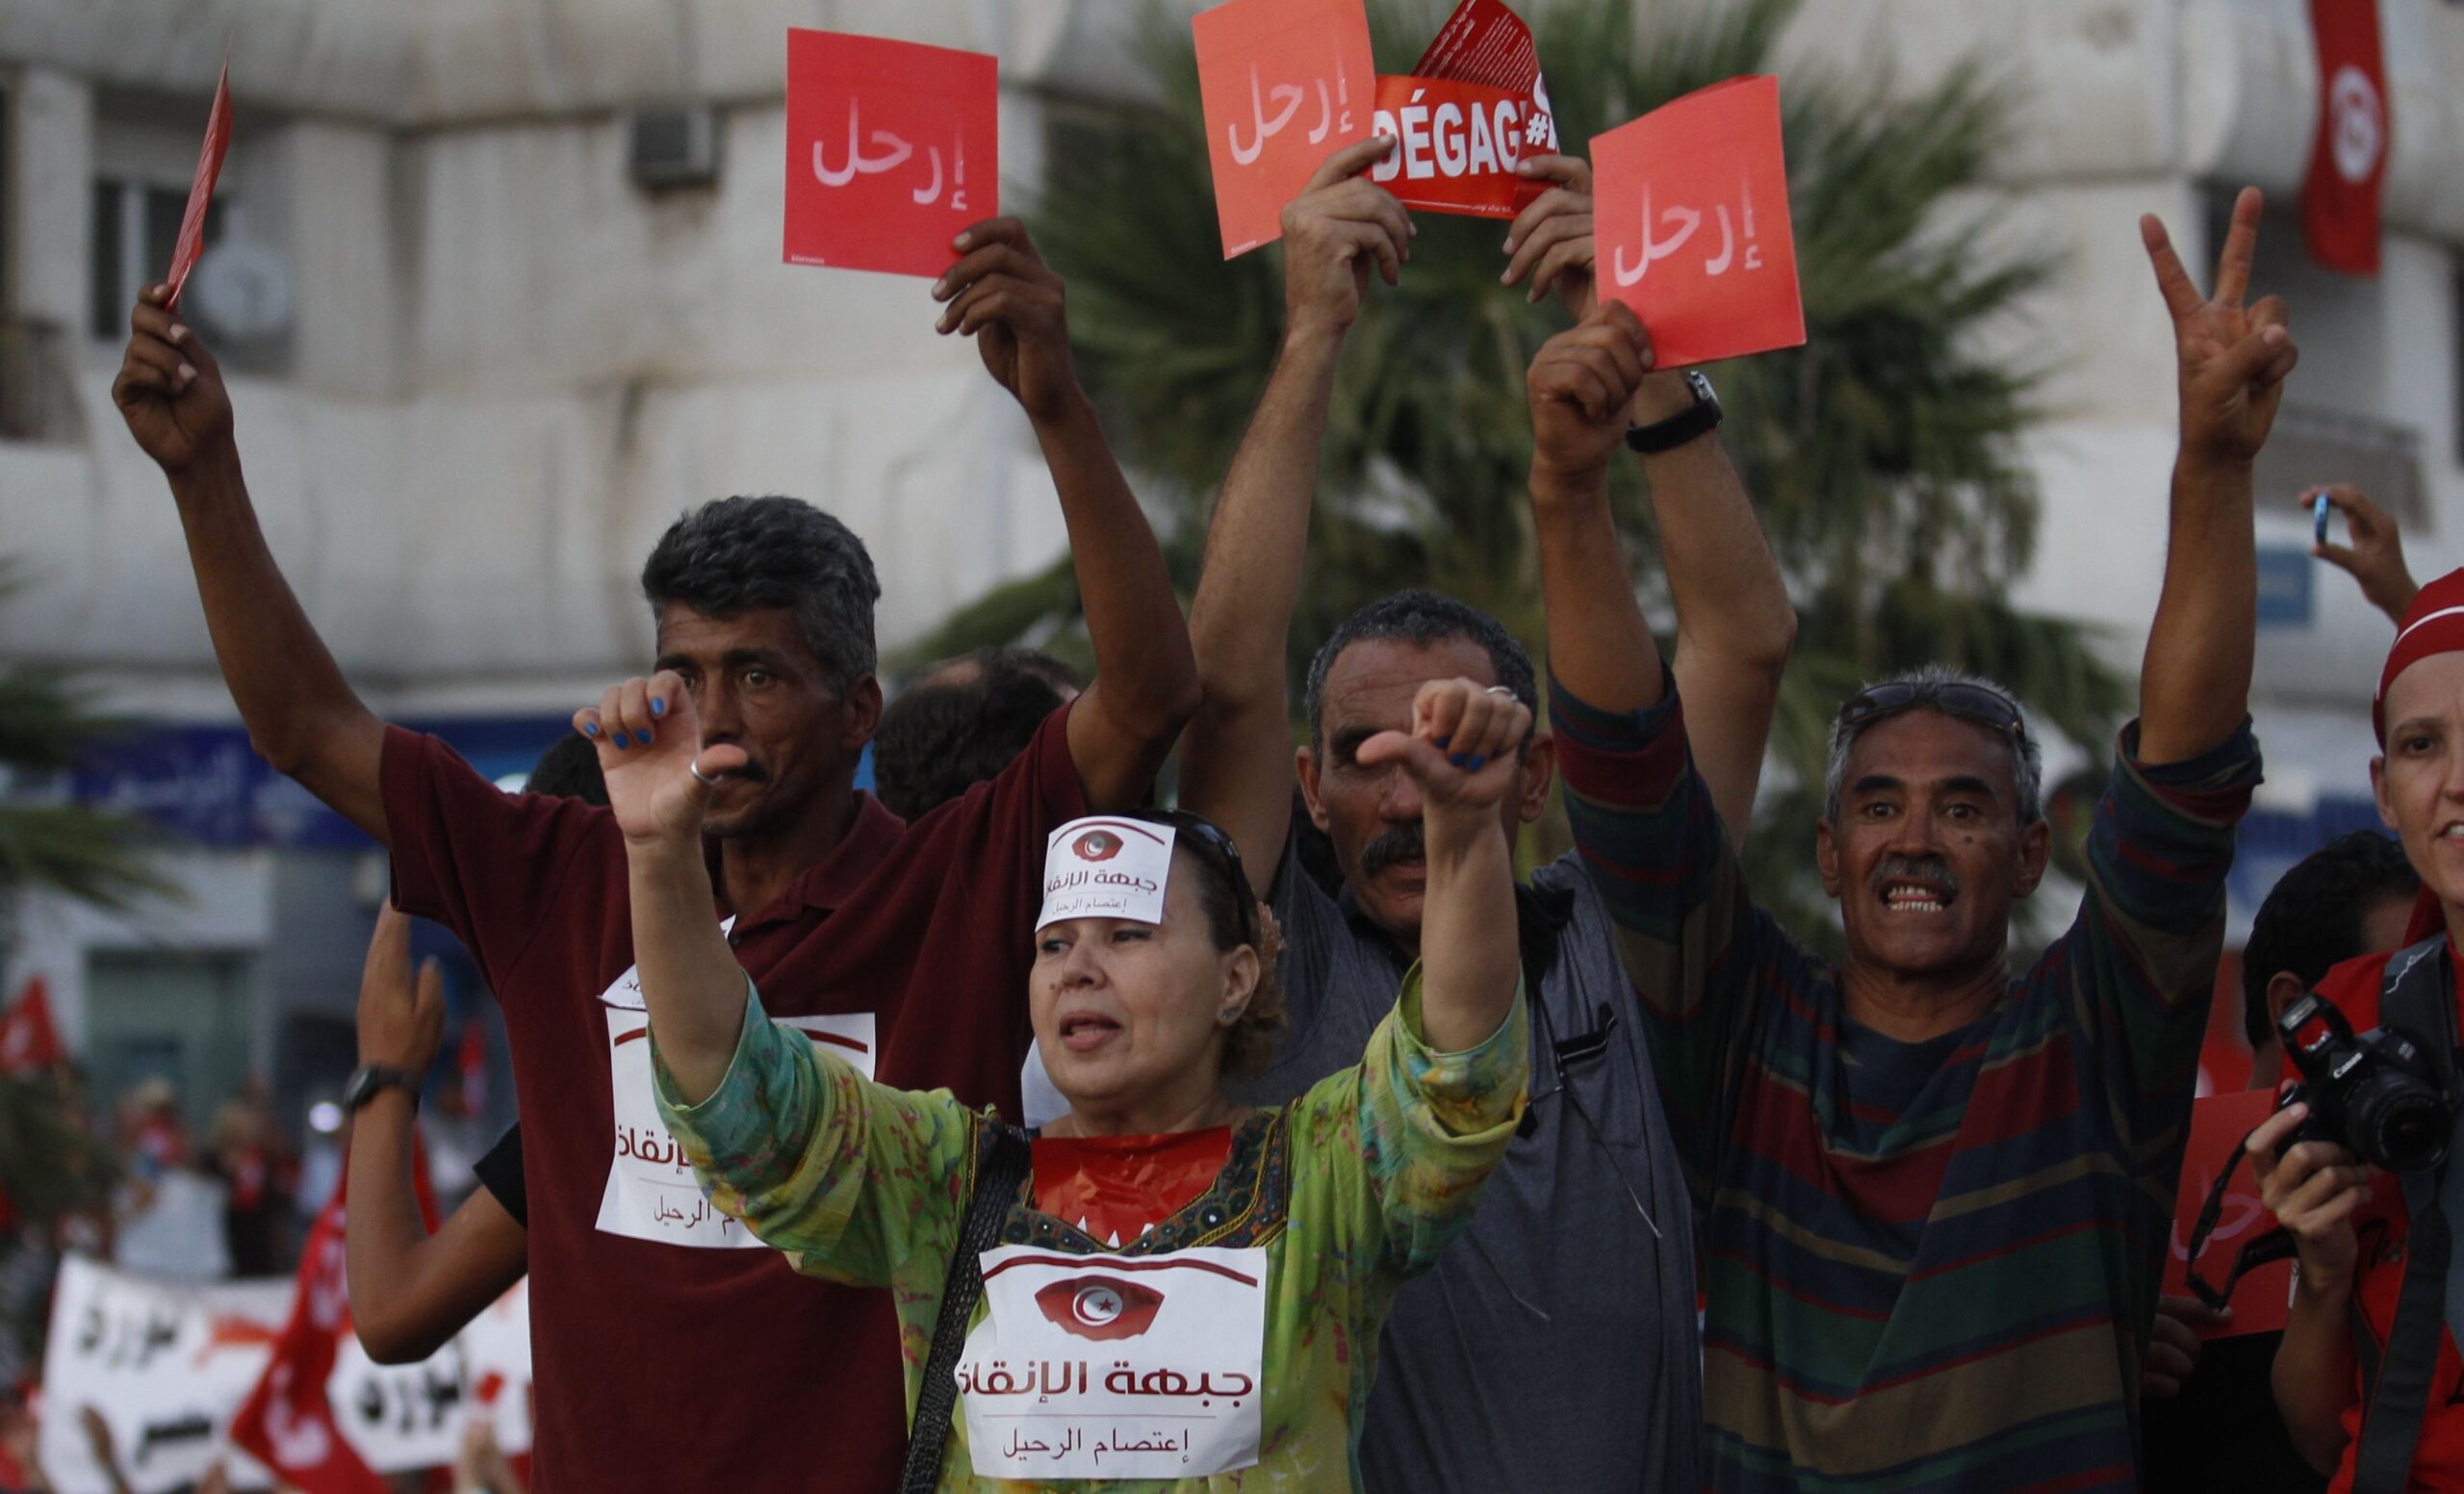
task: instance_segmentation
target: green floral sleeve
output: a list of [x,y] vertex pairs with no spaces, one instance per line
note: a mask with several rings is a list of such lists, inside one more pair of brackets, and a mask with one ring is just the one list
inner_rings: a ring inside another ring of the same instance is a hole
[[976,1119],[945,1090],[921,1095],[874,1083],[799,1031],[771,1022],[749,981],[745,1018],[729,1069],[719,1087],[699,1104],[682,1104],[652,1034],[657,1107],[713,1202],[766,1243],[790,1254],[798,1271],[856,1285],[888,1286],[895,1269],[914,1258],[942,1259],[954,1248],[972,1173]]

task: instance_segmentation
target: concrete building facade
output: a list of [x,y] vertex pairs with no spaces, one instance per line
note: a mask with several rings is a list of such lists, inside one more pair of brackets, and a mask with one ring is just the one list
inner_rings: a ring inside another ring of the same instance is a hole
[[[0,0],[0,544],[40,585],[0,618],[0,657],[74,665],[171,734],[80,790],[113,803],[211,805],[174,866],[196,896],[130,919],[35,905],[16,911],[12,967],[47,973],[65,1027],[112,1079],[168,1063],[201,1088],[237,1067],[321,1069],[344,1041],[360,939],[381,878],[335,827],[243,760],[161,477],[126,438],[109,399],[130,294],[161,268],[226,39],[238,122],[196,313],[232,369],[244,457],[273,548],[346,671],[385,714],[431,722],[497,771],[650,649],[633,575],[657,531],[684,505],[731,491],[789,491],[833,508],[869,541],[883,573],[883,643],[909,640],[990,583],[1047,563],[1064,542],[1049,485],[1021,419],[963,344],[935,336],[925,284],[781,265],[783,31],[804,24],[995,51],[1002,58],[1004,176],[1033,183],[1051,103],[1135,89],[1123,42],[1140,8],[1110,0]],[[2155,210],[2201,261],[2234,186],[2256,181],[2276,202],[2260,278],[2292,297],[2304,356],[2263,482],[2268,617],[2259,688],[2276,829],[2236,881],[2243,894],[2319,831],[2365,812],[2368,692],[2388,631],[2344,580],[2310,563],[2298,484],[2359,476],[2401,513],[2418,573],[2442,570],[2464,516],[2464,344],[2458,337],[2464,171],[2464,5],[2381,0],[2393,123],[2384,272],[2354,281],[2307,264],[2294,217],[2319,94],[2302,0],[1822,0],[1793,24],[1790,67],[1884,67],[1912,90],[1972,54],[2010,73],[2023,112],[1991,191],[2001,230],[2063,251],[2064,274],[2008,332],[2014,353],[2053,368],[2052,420],[2030,438],[2046,509],[2024,604],[2102,624],[2117,659],[2134,665],[2160,580],[2172,420],[2169,340],[2133,225]],[[689,186],[646,183],[633,151],[642,129],[708,132],[710,172]],[[153,1039],[171,989],[211,991],[212,1028]]]

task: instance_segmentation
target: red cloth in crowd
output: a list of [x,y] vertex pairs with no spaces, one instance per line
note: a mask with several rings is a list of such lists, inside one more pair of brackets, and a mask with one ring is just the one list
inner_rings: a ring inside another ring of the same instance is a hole
[[[2354,1218],[2361,1249],[2356,1274],[2356,1298],[2374,1335],[2383,1345],[2393,1326],[2402,1274],[2402,1255],[2410,1224],[2398,1177],[2383,1174],[2374,1184],[2370,1199]],[[2464,1361],[2451,1335],[2444,1328],[2412,1473],[2414,1488],[2464,1489]],[[2319,984],[2316,992],[2340,1009],[2358,1033],[2379,1026],[2379,995],[2385,969],[2395,952],[2381,952],[2337,965]],[[2342,1419],[2348,1442],[2328,1494],[2350,1494],[2363,1410],[2356,1379],[2356,1396]],[[2458,991],[2464,993],[2464,960],[2450,950],[2458,966]]]
[[30,978],[5,1015],[0,1015],[0,1072],[20,1077],[40,1073],[60,1064],[64,1054],[51,1015],[45,980],[39,975]]
[[[801,1277],[772,1249],[702,1248],[605,1232],[597,1225],[617,1148],[612,1065],[621,1048],[602,999],[634,966],[624,844],[612,814],[572,800],[505,795],[436,739],[394,729],[384,743],[381,776],[398,906],[445,924],[471,949],[504,1013],[526,1136],[539,1490],[877,1490],[893,1486],[904,1454],[906,1416],[899,1341],[889,1296]],[[730,938],[773,1017],[874,1013],[876,1077],[911,1090],[946,1087],[968,1102],[1017,1113],[1019,1070],[1029,1041],[1025,1000],[1047,831],[1087,809],[1067,745],[1064,707],[1000,777],[907,826],[866,794],[845,840],[771,906],[737,919]]]
[[1034,1188],[1039,1211],[1078,1224],[1083,1233],[1113,1246],[1132,1245],[1150,1225],[1167,1219],[1206,1191],[1220,1172],[1231,1149],[1231,1128],[1222,1126],[1189,1133],[1087,1138],[1038,1137],[1032,1147]]

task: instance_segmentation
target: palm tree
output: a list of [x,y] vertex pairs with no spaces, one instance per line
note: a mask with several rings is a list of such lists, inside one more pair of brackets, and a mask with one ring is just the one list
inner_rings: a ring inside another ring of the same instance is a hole
[[[1864,680],[1936,659],[2004,679],[2066,737],[2097,747],[2125,701],[2125,686],[2078,626],[2015,610],[2004,597],[2030,558],[2038,489],[2018,451],[2041,373],[1980,353],[1977,341],[2053,274],[2049,260],[1988,241],[1988,209],[1953,205],[1978,191],[2006,128],[2007,99],[1973,67],[1895,99],[1888,79],[1788,76],[1784,126],[1809,344],[1718,369],[1730,444],[1790,580],[1804,622],[1773,738],[1775,768],[1748,844],[1756,889],[1804,928],[1832,928],[1807,855],[1831,711]],[[1430,584],[1491,611],[1528,641],[1544,631],[1523,489],[1530,451],[1523,372],[1564,313],[1500,289],[1502,224],[1424,215],[1402,287],[1377,287],[1353,333],[1334,396],[1305,589],[1292,637],[1295,672],[1338,619],[1361,603],[1409,584]],[[1282,298],[1273,249],[1221,261],[1189,33],[1150,15],[1142,45],[1163,105],[1060,109],[1034,224],[1047,255],[1068,279],[1082,370],[1128,460],[1168,508],[1168,553],[1184,586],[1194,583],[1206,509],[1275,350]],[[1711,82],[1765,69],[1796,0],[1749,0],[1647,27],[1634,0],[1565,0],[1535,16],[1543,66],[1568,145]],[[1001,588],[919,645],[919,656],[1056,632],[1065,642],[1076,601],[1065,565]],[[1381,71],[1405,72],[1444,14],[1443,0],[1370,0]],[[1646,602],[1667,616],[1639,473],[1625,467],[1617,496]]]
[[[118,723],[95,711],[90,694],[58,670],[0,664],[0,974],[8,974],[12,918],[26,893],[39,889],[103,908],[126,911],[147,896],[171,893],[175,889],[149,867],[145,855],[146,829],[136,819],[94,810],[39,790],[74,766],[85,752],[118,730]],[[62,1219],[105,1203],[119,1172],[110,1146],[84,1119],[72,1076],[57,1073],[0,1077],[0,1196],[14,1225],[47,1237]],[[19,595],[23,587],[14,572],[0,563],[0,605]],[[28,1350],[39,1341],[40,1323],[10,1324]],[[13,979],[0,986],[0,999],[16,989]],[[0,1258],[14,1245],[0,1238]]]

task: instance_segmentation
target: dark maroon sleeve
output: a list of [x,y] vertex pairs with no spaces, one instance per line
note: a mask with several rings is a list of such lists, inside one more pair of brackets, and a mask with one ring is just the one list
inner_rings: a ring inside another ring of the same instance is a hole
[[402,911],[443,924],[472,951],[493,989],[502,993],[510,984],[501,977],[517,963],[555,905],[578,856],[616,834],[609,812],[572,799],[507,793],[489,782],[442,740],[390,726],[381,752],[380,786],[392,847],[393,900]]
[[1034,963],[1034,932],[1040,908],[1045,845],[1052,829],[1091,811],[1067,744],[1068,704],[1049,714],[1027,748],[997,776],[922,816],[909,830],[911,841],[939,875],[935,937],[954,936],[967,947],[971,977],[918,993],[929,1003],[966,1002],[975,1008],[963,1014],[944,1008],[944,1015],[976,1033],[1004,1035],[1002,1104],[1014,1115],[1015,1065],[1024,1055],[1029,1039],[1025,1002],[1027,979]]

